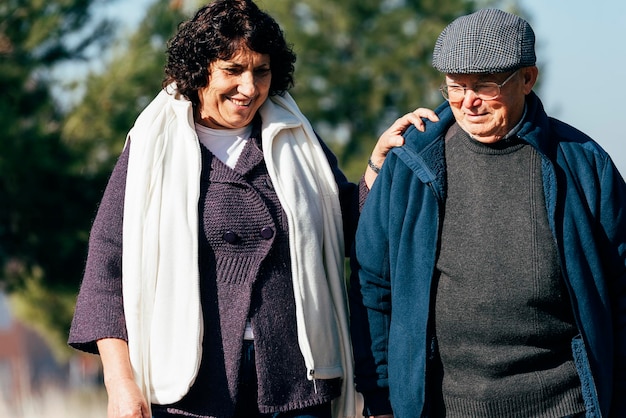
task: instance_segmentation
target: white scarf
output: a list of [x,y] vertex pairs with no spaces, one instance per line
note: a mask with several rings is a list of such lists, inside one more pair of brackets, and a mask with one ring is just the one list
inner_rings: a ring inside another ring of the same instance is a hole
[[[168,86],[144,110],[129,133],[132,143],[129,158],[124,209],[122,276],[124,305],[131,363],[137,383],[150,403],[166,404],[178,401],[187,393],[197,374],[202,354],[203,321],[199,293],[198,248],[198,207],[201,158],[198,140],[194,130],[192,105],[177,92],[173,86]],[[344,278],[344,247],[342,221],[336,182],[321,146],[312,128],[291,96],[273,96],[261,106],[263,153],[268,171],[288,220],[290,252],[299,346],[307,368],[308,379],[343,378],[342,396],[332,404],[335,418],[355,415],[352,355],[348,324],[347,301]]]

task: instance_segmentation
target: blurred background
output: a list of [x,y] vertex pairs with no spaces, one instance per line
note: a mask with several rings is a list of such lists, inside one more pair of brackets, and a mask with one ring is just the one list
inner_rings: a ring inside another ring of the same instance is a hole
[[[89,229],[108,176],[137,114],[158,92],[163,76],[165,44],[179,23],[204,3],[192,0],[3,0],[0,6],[0,417],[39,418],[106,417],[106,403],[98,357],[69,350],[66,340],[85,259]],[[257,3],[277,19],[298,56],[294,96],[318,132],[340,158],[341,165],[351,180],[358,180],[377,137],[395,118],[417,107],[436,107],[442,100],[437,89],[443,77],[430,67],[432,47],[440,30],[456,17],[482,7],[494,6],[526,16],[536,31],[540,76],[537,90],[549,113],[591,135],[611,154],[623,176],[626,171],[626,152],[615,90],[625,77],[626,2],[606,0],[595,6],[579,0],[261,0]]]

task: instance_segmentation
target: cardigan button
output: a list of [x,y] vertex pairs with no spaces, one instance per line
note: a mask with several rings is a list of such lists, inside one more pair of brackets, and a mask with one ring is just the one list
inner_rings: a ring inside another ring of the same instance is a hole
[[233,244],[237,242],[238,238],[237,234],[234,232],[229,230],[224,233],[222,237],[224,240],[225,241],[230,244]]
[[274,235],[274,232],[272,228],[270,227],[265,227],[261,229],[260,233],[261,237],[267,240],[271,239]]

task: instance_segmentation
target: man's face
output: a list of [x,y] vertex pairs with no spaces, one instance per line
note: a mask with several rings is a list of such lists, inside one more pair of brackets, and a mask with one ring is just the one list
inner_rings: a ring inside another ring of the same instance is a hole
[[[525,96],[532,90],[538,74],[536,67],[525,67],[512,74],[513,72],[493,74],[447,74],[445,82],[448,86],[458,86],[466,89],[464,97],[458,100],[450,100],[450,105],[456,120],[460,126],[476,140],[483,143],[493,143],[498,141],[510,131],[521,119],[524,110]],[[483,83],[494,83],[501,85],[511,74],[512,76],[500,89],[500,94],[490,99],[481,99],[475,90],[480,90]]]

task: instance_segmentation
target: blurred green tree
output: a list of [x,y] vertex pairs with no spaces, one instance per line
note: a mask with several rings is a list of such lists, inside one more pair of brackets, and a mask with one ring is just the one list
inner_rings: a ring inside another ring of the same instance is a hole
[[284,30],[288,41],[293,44],[298,57],[296,65],[296,84],[292,94],[317,131],[339,156],[343,168],[350,179],[357,180],[364,171],[366,161],[379,135],[398,117],[418,107],[434,107],[442,101],[437,89],[442,77],[430,66],[431,54],[436,38],[445,25],[458,16],[497,3],[489,0],[344,0],[261,0],[259,4],[277,18]]
[[82,173],[109,173],[123,146],[126,135],[141,111],[153,98],[159,92],[164,76],[166,42],[174,33],[179,23],[187,17],[183,11],[180,2],[168,0],[155,0],[147,11],[142,22],[129,36],[119,39],[113,47],[109,58],[101,71],[90,73],[84,82],[85,92],[80,101],[67,113],[63,127],[63,138],[72,149],[83,156],[82,164],[76,168]]
[[[97,178],[82,176],[72,170],[76,162],[83,158],[61,142],[60,129],[63,116],[51,94],[51,69],[60,63],[88,59],[90,50],[106,44],[112,35],[113,26],[104,19],[95,25],[91,17],[91,1],[79,0],[4,0],[0,7],[0,128],[3,132],[0,136],[0,284],[5,291],[23,295],[34,286],[49,295],[66,294],[77,285],[82,267],[75,261],[82,259],[85,249],[85,231],[91,215],[83,209],[94,204],[99,195],[93,187],[94,182],[101,184]],[[48,313],[42,316],[41,328],[58,327],[59,323],[67,322],[68,313],[62,298],[44,297],[35,302]]]
[[[18,316],[35,326],[53,346],[61,358],[69,352],[65,344],[78,288],[84,266],[89,231],[96,208],[113,165],[122,148],[126,134],[141,110],[159,90],[163,76],[165,43],[184,17],[177,3],[166,0],[156,0],[146,12],[143,22],[128,35],[124,34],[94,48],[100,68],[93,69],[83,80],[62,80],[56,85],[50,85],[50,80],[42,80],[41,89],[50,108],[59,109],[50,92],[52,87],[60,87],[66,96],[80,95],[79,101],[64,112],[55,111],[54,128],[49,144],[54,150],[40,149],[48,143],[40,136],[32,137],[32,147],[39,151],[36,156],[20,141],[13,141],[27,152],[36,168],[25,166],[6,168],[14,173],[21,169],[25,172],[12,182],[22,190],[28,183],[33,185],[18,194],[26,200],[21,205],[11,205],[15,215],[24,214],[39,221],[35,223],[32,218],[15,229],[15,241],[24,244],[23,252],[10,247],[5,258],[5,282],[12,293],[11,300]],[[18,237],[18,233],[26,233],[33,237],[30,242]],[[42,172],[44,166],[48,168],[48,172]]]

